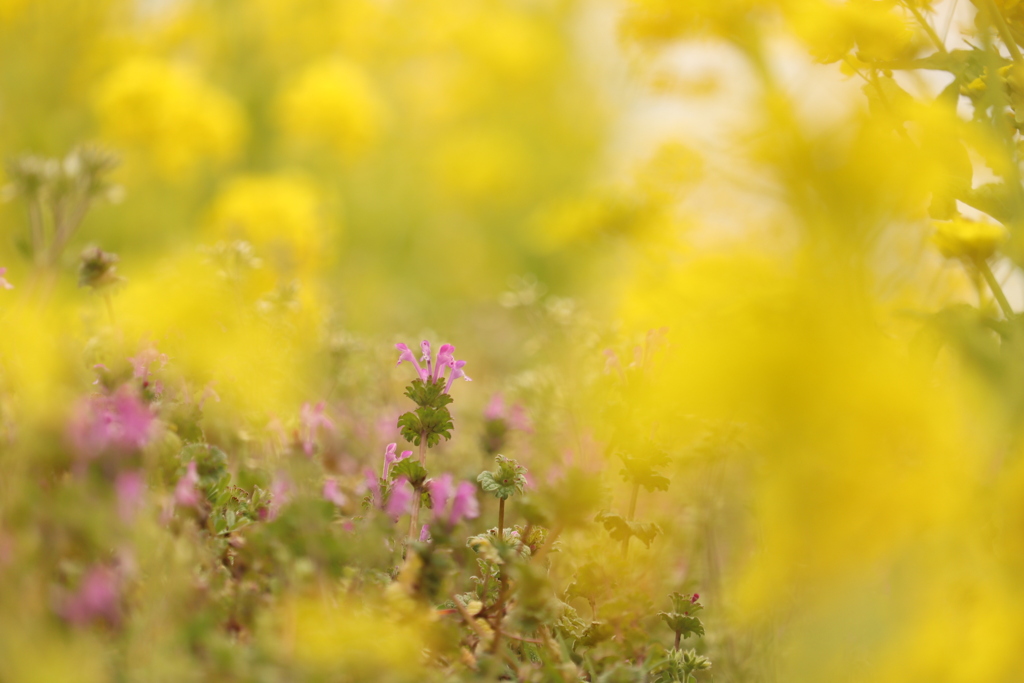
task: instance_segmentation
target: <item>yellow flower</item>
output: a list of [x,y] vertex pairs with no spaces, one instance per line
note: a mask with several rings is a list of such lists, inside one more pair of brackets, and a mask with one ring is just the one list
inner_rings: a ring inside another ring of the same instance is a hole
[[932,238],[939,251],[947,258],[962,258],[970,260],[986,260],[994,255],[995,251],[1004,243],[1007,237],[1005,229],[993,223],[974,221],[957,217],[950,221],[935,222],[936,230]]
[[258,257],[265,259],[279,274],[290,275],[299,272],[308,272],[320,263],[325,245],[325,229],[321,197],[311,182],[301,176],[279,175],[244,175],[233,178],[218,193],[209,211],[207,231],[215,239],[244,240],[253,246]]
[[162,174],[173,177],[189,173],[203,160],[224,161],[232,159],[240,149],[245,135],[245,120],[240,106],[229,96],[204,81],[195,72],[180,66],[151,58],[134,58],[124,63],[109,74],[98,86],[94,103],[104,137],[110,141],[142,155]]
[[386,115],[386,107],[373,82],[363,69],[352,63],[339,60],[330,60],[309,65],[287,83],[277,102],[280,125],[287,136],[298,143],[312,146],[325,145],[341,156],[348,158],[363,154],[377,142],[382,132]]

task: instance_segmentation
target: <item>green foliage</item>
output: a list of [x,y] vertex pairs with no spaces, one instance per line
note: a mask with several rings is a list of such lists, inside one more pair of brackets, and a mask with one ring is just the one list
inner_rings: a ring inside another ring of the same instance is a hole
[[228,456],[221,448],[207,444],[191,444],[184,447],[181,452],[179,458],[183,464],[193,460],[197,463],[197,472],[200,478],[199,487],[211,495],[225,486],[230,479],[227,469]]
[[402,477],[406,478],[413,487],[418,490],[422,488],[428,476],[428,472],[420,462],[411,457],[402,460],[393,465],[390,472],[390,480],[394,481]]
[[670,482],[668,478],[658,472],[653,468],[667,464],[668,460],[668,455],[649,441],[644,450],[644,455],[639,457],[622,453],[618,453],[624,465],[620,473],[625,481],[639,485],[651,492],[656,491],[667,491]]
[[454,424],[447,406],[453,402],[451,396],[444,392],[444,380],[437,381],[416,379],[405,389],[405,395],[417,404],[415,411],[405,413],[399,417],[397,425],[404,439],[413,444],[419,446],[425,437],[427,448],[434,448],[443,436],[445,440],[450,440]]
[[477,479],[484,491],[490,493],[496,498],[507,499],[518,493],[522,493],[526,485],[525,473],[527,472],[526,468],[519,465],[517,461],[498,454],[495,459],[498,467],[495,471],[484,471],[478,475]]
[[438,381],[415,379],[406,389],[404,393],[420,407],[439,408],[445,407],[453,402],[450,394],[444,392],[445,381],[439,379]]
[[664,655],[655,660],[651,669],[653,674],[655,683],[696,683],[697,679],[694,673],[700,671],[705,671],[711,668],[711,663],[708,658],[697,654],[695,650],[684,651],[677,649],[665,651]]
[[418,407],[414,412],[408,412],[400,416],[397,424],[404,439],[415,445],[419,446],[424,436],[428,447],[432,448],[438,444],[442,436],[449,441],[451,437],[451,431],[454,427],[449,411],[445,408]]
[[619,541],[625,541],[631,537],[635,537],[643,542],[648,548],[658,534],[662,533],[660,526],[655,523],[647,523],[628,520],[620,515],[607,511],[601,511],[594,520],[602,523],[613,539]]
[[660,612],[659,615],[678,638],[687,639],[692,635],[703,637],[705,633],[701,620],[696,615],[704,609],[697,599],[696,595],[685,595],[674,591],[670,596],[674,605],[671,612]]

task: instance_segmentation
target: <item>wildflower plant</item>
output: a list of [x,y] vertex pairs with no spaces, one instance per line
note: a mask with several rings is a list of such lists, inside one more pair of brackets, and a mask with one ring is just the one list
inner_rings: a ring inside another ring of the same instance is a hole
[[[1024,485],[1024,338],[1021,287],[1024,258],[1024,5],[1008,0],[644,0],[529,2],[519,0],[163,2],[0,0],[0,147],[4,154],[0,262],[0,681],[446,681],[598,682],[1018,680],[1021,670]],[[400,326],[443,325],[474,350],[474,388],[451,344],[396,345],[405,398],[391,387],[386,349],[371,335]]]

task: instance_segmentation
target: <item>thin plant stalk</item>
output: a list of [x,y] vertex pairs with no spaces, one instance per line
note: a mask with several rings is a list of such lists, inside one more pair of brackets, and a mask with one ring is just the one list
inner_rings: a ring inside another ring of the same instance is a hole
[[[640,484],[635,482],[633,485],[627,519],[630,523],[634,520],[640,486]],[[629,547],[631,536],[627,535],[623,542],[623,554],[625,558],[628,558]]]

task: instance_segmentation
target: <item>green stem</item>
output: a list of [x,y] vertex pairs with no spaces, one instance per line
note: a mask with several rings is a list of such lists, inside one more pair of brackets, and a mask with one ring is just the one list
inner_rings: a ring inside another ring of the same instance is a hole
[[1010,30],[998,8],[993,0],[985,0],[986,9],[990,15],[995,26],[1015,63],[1021,63],[1024,61]]
[[985,259],[976,259],[975,262],[978,269],[985,280],[990,290],[997,301],[1006,318],[1010,319],[1014,316],[1014,312],[1001,286],[995,277]]
[[504,518],[505,516],[505,501],[504,497],[499,499],[499,504],[498,531],[497,536],[499,541],[503,541]]
[[[502,632],[501,626],[505,615],[505,603],[508,586],[508,581],[502,566],[499,566],[499,597],[497,606],[495,624],[494,628],[495,632],[495,636],[493,646],[493,653],[498,653]],[[498,542],[503,544],[503,537],[505,510],[505,498],[499,498],[499,511],[497,532]]]
[[89,200],[87,196],[82,198],[65,220],[55,221],[53,241],[51,245],[50,264],[56,264],[68,242],[84,218],[89,206]]
[[[417,541],[419,538],[419,516],[422,503],[422,493],[418,488],[414,490],[414,496],[410,513],[410,524],[407,545]],[[424,464],[426,448],[426,434],[423,433],[420,440],[418,457],[420,464]]]
[[943,54],[947,54],[947,50],[943,42],[938,35],[918,9],[914,5],[912,1],[903,3],[914,16],[936,48]]
[[[631,523],[634,518],[639,494],[640,484],[634,481],[628,513],[627,520]],[[632,536],[627,536],[623,542],[623,551],[624,557],[628,557],[629,545]]]

